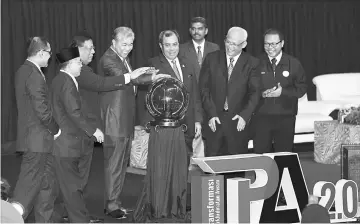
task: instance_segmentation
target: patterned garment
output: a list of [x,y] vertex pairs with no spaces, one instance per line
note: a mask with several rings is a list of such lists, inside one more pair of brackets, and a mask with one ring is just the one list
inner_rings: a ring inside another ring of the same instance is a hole
[[339,121],[315,121],[314,126],[314,155],[315,161],[319,163],[330,164],[340,164],[341,155],[340,155],[341,145],[346,144],[360,144],[360,125],[353,125],[349,124],[339,123]]

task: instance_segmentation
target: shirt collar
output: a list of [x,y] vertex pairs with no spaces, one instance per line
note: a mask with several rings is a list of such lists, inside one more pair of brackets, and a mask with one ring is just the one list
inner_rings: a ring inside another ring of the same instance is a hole
[[[282,51],[279,53],[280,54],[275,57],[276,60],[276,64],[277,66],[280,61],[282,56]],[[268,56],[268,57],[270,61],[271,64],[271,60],[274,58]]]
[[173,61],[175,60],[177,67],[179,64],[179,60],[177,56],[176,58],[172,60],[168,59],[165,55],[166,60],[167,59],[171,66],[173,65],[172,62]]
[[233,64],[234,65],[235,65],[242,52],[241,53],[233,57],[231,57],[227,55],[226,54],[227,61],[228,66],[230,63],[230,58],[233,58],[234,59]]
[[192,39],[192,41],[195,47],[196,51],[198,50],[198,46],[200,46],[202,50],[203,51],[205,43],[205,39],[202,41],[203,42],[199,44]]
[[63,72],[70,76],[74,82],[77,89],[78,91],[78,83],[74,76],[66,71],[61,69],[60,72]]
[[124,61],[125,59],[119,55],[113,47],[114,46],[110,46],[110,49],[114,51],[121,60]]

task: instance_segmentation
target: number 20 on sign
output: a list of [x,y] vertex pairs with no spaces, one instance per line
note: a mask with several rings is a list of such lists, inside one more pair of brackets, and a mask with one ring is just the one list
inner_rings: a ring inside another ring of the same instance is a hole
[[[313,190],[313,195],[322,198],[319,200],[319,204],[325,207],[329,211],[330,217],[332,223],[350,221],[357,215],[358,211],[358,187],[354,181],[350,180],[341,179],[335,185],[330,182],[320,181],[315,184]],[[331,211],[331,207],[335,204],[335,211]]]

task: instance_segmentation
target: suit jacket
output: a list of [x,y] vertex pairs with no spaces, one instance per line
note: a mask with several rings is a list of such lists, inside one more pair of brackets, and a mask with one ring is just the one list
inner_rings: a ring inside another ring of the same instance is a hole
[[[118,90],[109,92],[100,92],[100,101],[101,119],[103,124],[104,130],[104,134],[109,136],[120,137],[130,137],[134,134],[135,116],[135,97],[134,88],[133,84],[129,83],[121,86]],[[120,57],[111,49],[109,48],[100,59],[98,69],[98,74],[105,77],[113,77],[117,76],[124,77],[124,74],[129,72],[128,71]]]
[[15,75],[15,84],[16,100],[18,112],[17,129],[17,151],[44,152],[51,152],[53,143],[53,135],[57,133],[59,129],[58,126],[53,117],[53,112],[49,101],[48,88],[45,78],[39,69],[30,61],[26,60],[22,66],[17,71]]
[[[202,108],[200,96],[197,82],[196,78],[194,74],[195,70],[189,61],[185,58],[179,57],[179,60],[182,72],[183,79],[183,83],[189,93],[189,105],[186,113],[184,118],[181,122],[187,125],[188,128],[187,133],[192,138],[195,134],[195,122],[200,122],[201,124],[203,120],[202,113]],[[172,65],[168,61],[162,53],[160,55],[149,60],[149,66],[156,67],[154,68],[159,69],[159,74],[169,74],[171,77],[178,78],[172,68]]]
[[95,74],[92,69],[88,65],[83,65],[80,76],[76,77],[79,86],[79,90],[82,102],[82,106],[83,112],[89,121],[97,127],[101,126],[100,118],[99,97],[99,92],[104,92],[118,90],[122,88],[125,82],[124,76],[118,76],[106,77]]
[[[180,45],[180,51],[179,53],[180,57],[183,57],[187,59],[193,65],[195,69],[195,74],[198,82],[200,73],[201,65],[199,65],[197,57],[197,48],[196,50],[192,40],[189,41]],[[202,60],[204,61],[206,55],[212,52],[219,50],[219,46],[216,44],[205,40],[204,49]]]
[[70,76],[64,72],[60,71],[58,75],[53,79],[52,86],[52,102],[54,110],[54,116],[60,127],[61,133],[59,137],[54,142],[54,150],[53,155],[61,157],[80,157],[82,152],[82,144],[85,136],[91,137],[97,129],[88,122],[85,115],[83,114],[82,109],[80,94],[77,89],[74,82]]
[[248,123],[260,99],[260,82],[258,68],[259,60],[245,52],[242,52],[234,66],[229,82],[228,79],[228,71],[225,51],[217,51],[212,53],[211,53],[206,57],[201,69],[199,82],[201,98],[203,103],[203,107],[207,116],[208,120],[214,117],[218,117],[222,114],[226,97],[228,98],[228,110],[231,117],[239,115]]
[[282,56],[277,66],[276,65],[275,76],[273,72],[271,63],[268,57],[265,53],[259,56],[260,61],[261,83],[261,92],[274,87],[279,83],[282,87],[282,92],[280,97],[274,98],[261,98],[260,102],[256,111],[256,113],[261,114],[291,115],[296,115],[298,110],[298,98],[300,98],[306,93],[307,89],[306,79],[305,72],[299,60],[283,52],[282,51]]

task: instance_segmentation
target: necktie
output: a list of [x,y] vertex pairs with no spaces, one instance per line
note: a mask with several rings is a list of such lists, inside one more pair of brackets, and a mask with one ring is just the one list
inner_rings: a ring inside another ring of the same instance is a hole
[[180,81],[181,81],[181,79],[180,74],[176,65],[176,60],[174,60],[172,61],[173,65],[172,67],[175,73],[175,74]]
[[128,63],[127,62],[126,57],[123,61],[125,68],[129,71],[127,72],[132,72],[132,71]]
[[276,58],[274,58],[271,60],[272,68],[275,75],[276,65],[276,60],[277,62]]
[[[228,68],[228,81],[230,78],[231,74],[233,70],[233,66],[234,58],[230,58],[230,62]],[[226,97],[224,106],[224,110],[226,110],[227,112],[228,108],[227,95]]]
[[203,64],[202,63],[202,57],[201,46],[198,46],[197,58],[198,60],[199,65]]

